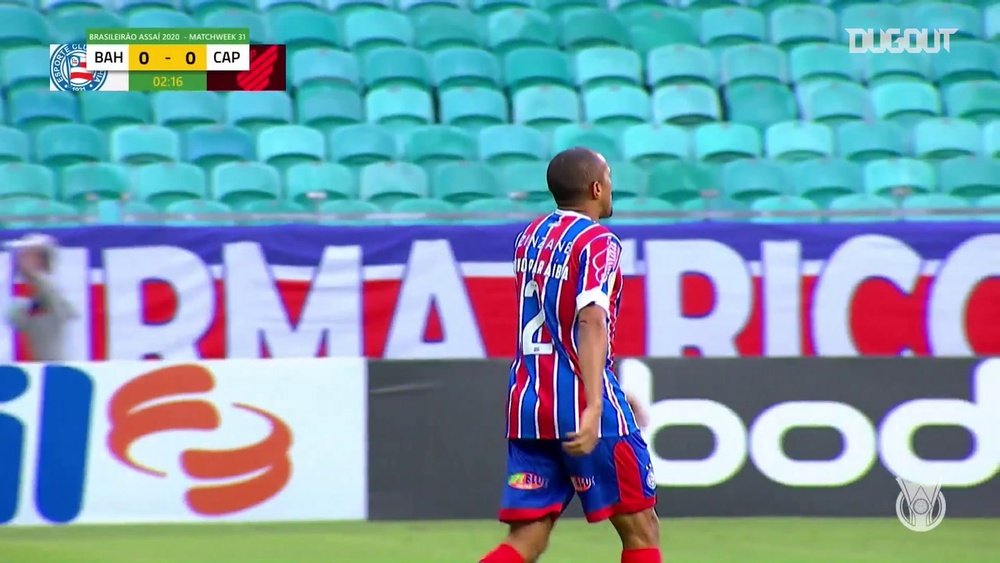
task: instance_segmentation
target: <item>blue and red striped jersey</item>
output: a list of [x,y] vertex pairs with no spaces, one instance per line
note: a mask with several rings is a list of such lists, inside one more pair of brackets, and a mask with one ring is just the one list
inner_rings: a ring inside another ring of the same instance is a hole
[[613,371],[613,346],[617,313],[620,305],[622,281],[619,265],[621,254],[621,241],[607,228],[577,212],[559,210],[532,222],[517,238],[514,255],[519,327],[516,355],[510,371],[507,417],[507,437],[511,439],[564,439],[569,432],[575,432],[586,403],[586,396],[579,369],[576,318],[579,311],[592,303],[607,312],[609,341],[604,378],[604,401],[600,437],[624,436],[637,430],[636,420]]

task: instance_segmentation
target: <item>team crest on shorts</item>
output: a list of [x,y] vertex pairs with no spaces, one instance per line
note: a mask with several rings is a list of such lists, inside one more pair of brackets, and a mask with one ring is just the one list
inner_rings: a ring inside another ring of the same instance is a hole
[[647,469],[647,473],[646,484],[648,488],[655,491],[657,488],[657,484],[652,464],[650,464]]
[[99,90],[104,84],[109,71],[92,71],[87,69],[87,56],[85,44],[62,44],[50,56],[50,82],[57,90],[75,92]]

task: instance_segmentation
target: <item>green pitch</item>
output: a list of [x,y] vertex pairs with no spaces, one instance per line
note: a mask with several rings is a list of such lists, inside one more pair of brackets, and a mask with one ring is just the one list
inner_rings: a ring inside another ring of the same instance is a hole
[[[340,523],[247,525],[151,526],[32,528],[0,528],[0,560],[4,563],[473,563],[501,537],[503,529],[493,522],[433,522],[429,523]],[[665,562],[672,563],[974,563],[996,562],[1000,549],[1000,519],[946,519],[935,531],[919,534],[907,530],[894,519],[846,519],[730,518],[726,519],[669,519],[662,521]],[[609,525],[589,526],[580,521],[561,521],[543,563],[618,563],[617,539]]]

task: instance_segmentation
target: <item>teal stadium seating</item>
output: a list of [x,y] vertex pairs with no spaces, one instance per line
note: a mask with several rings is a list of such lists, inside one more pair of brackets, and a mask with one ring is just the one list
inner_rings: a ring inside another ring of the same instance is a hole
[[[376,218],[334,218],[332,224],[423,222],[443,213],[534,213],[554,207],[544,181],[547,159],[563,148],[582,145],[602,152],[611,164],[618,211],[709,212],[752,211],[760,222],[822,220],[810,211],[832,210],[831,221],[998,219],[996,214],[975,215],[976,208],[1000,207],[1000,3],[986,1],[746,0],[99,0],[42,0],[0,4],[0,216],[5,226],[73,224],[108,201],[133,214],[172,212],[171,224],[272,224],[288,213],[318,212]],[[247,27],[254,42],[287,44],[288,92],[84,92],[48,92],[48,44],[84,41],[87,28],[123,27]],[[851,54],[846,28],[957,28],[948,52]],[[682,217],[616,218],[614,225],[686,220]],[[503,220],[477,216],[464,222],[482,224]],[[386,213],[405,213],[405,219],[384,219]],[[253,217],[215,218],[233,212]]]

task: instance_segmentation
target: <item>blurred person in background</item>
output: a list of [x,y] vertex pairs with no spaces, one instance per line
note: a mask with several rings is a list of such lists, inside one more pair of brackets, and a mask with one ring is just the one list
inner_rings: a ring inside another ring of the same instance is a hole
[[32,362],[66,361],[66,325],[77,316],[77,312],[55,283],[52,275],[57,257],[58,243],[53,237],[41,234],[30,234],[20,239],[6,243],[5,247],[13,251],[16,271],[29,287],[29,296],[16,298],[7,313],[7,320],[13,328],[27,338]]

